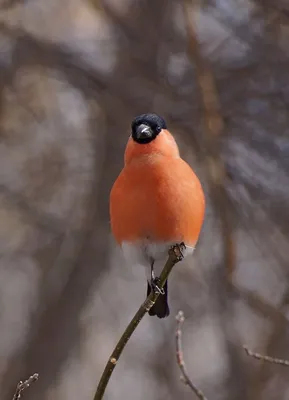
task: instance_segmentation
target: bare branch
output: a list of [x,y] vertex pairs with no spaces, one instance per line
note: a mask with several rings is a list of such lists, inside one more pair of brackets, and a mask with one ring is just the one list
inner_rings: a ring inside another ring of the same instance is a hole
[[211,194],[216,211],[220,218],[223,236],[223,240],[224,258],[228,281],[231,283],[233,273],[235,269],[235,263],[236,253],[232,227],[228,211],[229,199],[225,189],[225,183],[227,176],[224,164],[220,156],[220,139],[223,133],[224,127],[224,122],[220,110],[220,105],[218,93],[214,77],[206,59],[204,58],[198,41],[196,28],[192,17],[193,13],[196,9],[197,4],[189,0],[183,0],[184,15],[188,41],[188,55],[195,68],[198,85],[203,108],[204,138],[204,146],[206,153],[207,174],[209,182]]
[[265,355],[251,351],[246,345],[243,345],[243,347],[247,355],[258,360],[265,361],[274,364],[276,364],[284,366],[289,367],[289,360],[281,359]]
[[24,382],[20,381],[17,385],[16,390],[15,392],[12,400],[18,400],[21,398],[22,392],[26,389],[34,382],[38,380],[39,375],[36,373],[35,373],[32,375],[26,380]]
[[[119,340],[108,361],[102,375],[97,388],[96,392],[94,396],[94,400],[98,400],[102,399],[106,388],[113,371],[121,355],[123,350],[131,336],[136,329],[140,322],[144,316],[151,308],[155,303],[160,293],[152,292],[146,299],[140,307],[132,319]],[[160,281],[158,285],[160,289],[163,287],[174,265],[183,259],[182,249],[185,245],[181,244],[172,247],[169,251],[169,256],[167,261],[159,277]]]
[[181,339],[182,335],[181,327],[185,319],[184,317],[184,313],[181,311],[179,311],[176,317],[177,322],[176,335],[176,353],[177,363],[181,371],[181,379],[184,383],[190,387],[193,392],[194,392],[198,399],[203,400],[207,400],[207,399],[201,390],[199,390],[191,380],[188,375],[187,370],[186,372],[186,367],[183,356],[182,341]]

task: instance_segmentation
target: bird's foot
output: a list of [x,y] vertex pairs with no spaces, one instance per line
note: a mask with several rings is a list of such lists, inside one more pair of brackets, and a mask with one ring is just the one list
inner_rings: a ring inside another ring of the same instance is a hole
[[176,258],[178,262],[182,260],[183,260],[184,256],[183,252],[186,248],[186,246],[184,242],[180,242],[182,243],[176,244],[174,245],[170,248],[169,253],[173,253]]
[[155,278],[151,279],[151,283],[150,281],[151,287],[152,289],[155,294],[157,294],[164,295],[165,293],[164,289],[159,287],[160,281],[161,280],[157,277],[153,277]]

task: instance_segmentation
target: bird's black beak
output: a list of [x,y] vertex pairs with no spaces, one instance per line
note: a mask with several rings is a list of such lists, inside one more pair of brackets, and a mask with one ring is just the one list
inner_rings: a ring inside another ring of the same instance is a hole
[[150,141],[153,135],[153,131],[152,130],[148,125],[144,124],[141,124],[137,127],[136,132],[136,137],[138,141],[142,141],[147,142],[145,141]]

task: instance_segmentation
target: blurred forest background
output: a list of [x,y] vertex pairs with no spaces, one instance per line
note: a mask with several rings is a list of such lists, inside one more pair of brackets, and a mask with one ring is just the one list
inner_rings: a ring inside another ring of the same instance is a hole
[[[123,164],[123,154],[133,117],[140,113],[153,111],[165,117],[180,146],[182,156],[194,167],[205,188],[207,200],[206,220],[195,256],[182,265],[177,265],[169,279],[171,316],[163,320],[146,316],[128,344],[107,388],[105,399],[163,400],[194,398],[193,394],[180,380],[175,358],[175,315],[180,308],[185,312],[183,343],[188,372],[210,400],[289,399],[289,369],[259,362],[247,356],[242,348],[244,343],[256,351],[278,357],[289,358],[288,314],[289,310],[289,115],[289,4],[284,0],[207,0],[196,2],[193,9],[186,1],[166,0],[0,0],[0,7],[0,288],[0,400],[11,400],[18,381],[38,371],[40,378],[23,396],[29,400],[92,399],[103,368],[117,340],[146,295],[145,271],[128,267],[110,235],[108,208],[109,191]],[[218,97],[205,107],[200,89],[202,74],[208,68],[213,75]],[[196,30],[204,65],[199,62],[192,30]]]

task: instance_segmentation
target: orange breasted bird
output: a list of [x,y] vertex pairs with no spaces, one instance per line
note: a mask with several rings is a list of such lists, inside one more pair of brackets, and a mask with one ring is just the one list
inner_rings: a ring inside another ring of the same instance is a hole
[[169,315],[168,296],[168,285],[166,281],[163,290],[158,289],[158,275],[164,266],[168,256],[168,250],[173,245],[183,242],[186,247],[184,253],[185,257],[193,252],[200,233],[204,217],[205,207],[205,199],[200,181],[191,168],[180,156],[178,147],[174,138],[168,130],[163,118],[155,114],[143,114],[134,119],[131,126],[131,133],[126,147],[124,159],[124,167],[113,185],[110,195],[110,212],[111,226],[114,237],[123,250],[125,258],[129,263],[143,265],[147,272],[147,295],[153,290],[159,290],[160,294],[156,302],[150,310],[148,315],[155,315],[162,319]]

